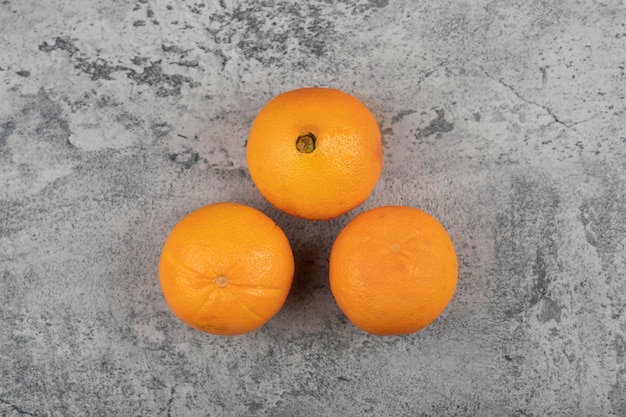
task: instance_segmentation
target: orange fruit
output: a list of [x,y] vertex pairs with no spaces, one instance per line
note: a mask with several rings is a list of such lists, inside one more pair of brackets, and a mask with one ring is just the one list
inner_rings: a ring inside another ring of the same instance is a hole
[[252,124],[247,143],[247,163],[251,178],[262,195],[278,209],[297,217],[320,220],[334,218],[361,204],[372,192],[382,170],[382,151],[381,136],[376,120],[363,103],[347,93],[335,89],[314,87],[294,90],[277,95],[263,107]]
[[282,230],[265,214],[249,206],[227,202],[208,205],[192,212],[181,219],[174,227],[167,238],[161,253],[159,268],[160,284],[167,303],[176,316],[192,327],[205,332],[220,335],[234,335],[249,332],[262,326],[278,312],[286,300],[294,273],[294,260],[290,245]]
[[395,335],[413,333],[426,327],[442,313],[453,296],[457,282],[458,264],[453,245],[445,229],[434,217],[416,208],[401,206],[387,206],[369,210],[357,216],[340,232],[331,250],[329,270],[331,290],[339,307],[354,325],[367,332],[379,335]]

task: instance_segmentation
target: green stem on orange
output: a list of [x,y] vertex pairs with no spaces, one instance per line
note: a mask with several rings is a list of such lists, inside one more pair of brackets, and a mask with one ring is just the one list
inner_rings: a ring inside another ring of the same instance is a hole
[[316,138],[314,134],[310,132],[306,132],[299,135],[296,142],[296,149],[301,153],[310,153],[315,150]]

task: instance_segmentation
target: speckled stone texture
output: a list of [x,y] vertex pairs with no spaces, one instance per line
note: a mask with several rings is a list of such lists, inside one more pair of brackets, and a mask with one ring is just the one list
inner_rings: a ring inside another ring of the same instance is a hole
[[[626,416],[626,5],[623,0],[581,1],[498,0],[220,1],[126,0],[2,0],[0,8],[0,416]],[[332,86],[356,95],[374,112],[384,136],[384,171],[374,192],[362,206],[333,221],[313,222],[292,218],[271,207],[252,185],[245,162],[246,135],[257,112],[272,96],[289,89],[311,85]],[[261,330],[239,337],[216,337],[195,331],[178,321],[168,309],[158,285],[157,262],[168,231],[183,215],[205,204],[226,200],[249,204],[264,211],[284,229],[293,246],[297,265],[292,291],[282,311]],[[425,331],[404,337],[376,337],[355,329],[341,314],[330,293],[327,276],[329,251],[336,235],[354,215],[374,206],[403,203],[429,211],[446,226],[455,244],[461,266],[457,294],[443,315]]]

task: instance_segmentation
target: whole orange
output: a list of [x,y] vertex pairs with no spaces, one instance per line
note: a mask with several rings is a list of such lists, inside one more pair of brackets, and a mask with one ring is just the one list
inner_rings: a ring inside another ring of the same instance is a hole
[[341,311],[360,329],[379,335],[395,335],[412,333],[421,330],[435,320],[444,310],[453,296],[456,287],[458,268],[456,255],[451,241],[445,229],[434,217],[419,209],[403,206],[387,206],[369,210],[357,216],[340,232],[331,250],[329,271],[331,290]]
[[262,326],[280,310],[289,292],[294,272],[294,260],[290,245],[282,230],[268,217],[260,211],[245,205],[225,202],[213,204],[200,208],[183,217],[174,227],[167,238],[160,257],[159,269],[160,283],[166,301],[176,316],[189,325],[204,332],[221,335],[234,335],[249,332]]
[[252,124],[247,143],[247,163],[251,178],[262,195],[277,208],[296,217],[319,220],[335,218],[361,204],[372,192],[382,170],[382,148],[380,132],[376,120],[364,104],[354,97],[336,89],[312,87],[289,91],[276,96],[263,107]]

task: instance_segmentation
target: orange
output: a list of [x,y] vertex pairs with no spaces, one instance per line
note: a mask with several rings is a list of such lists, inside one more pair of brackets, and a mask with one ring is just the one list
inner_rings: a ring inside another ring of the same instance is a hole
[[458,270],[457,261],[453,245],[445,229],[434,217],[416,208],[401,206],[387,206],[369,210],[357,216],[341,231],[332,247],[329,270],[331,290],[339,307],[352,323],[361,329],[377,335],[394,335],[414,333],[426,327],[442,313],[453,296],[456,287]]
[[290,245],[282,230],[265,214],[249,206],[227,202],[208,205],[192,212],[184,217],[174,226],[166,240],[161,254],[159,266],[160,284],[167,303],[176,316],[192,327],[205,332],[220,335],[234,335],[249,332],[262,326],[280,310],[289,292],[294,272],[294,260]]
[[382,170],[382,148],[380,132],[376,120],[364,104],[351,95],[335,89],[314,87],[294,90],[277,95],[263,107],[252,124],[247,143],[247,163],[251,178],[262,195],[278,209],[297,217],[319,220],[334,218],[354,208],[363,202],[373,190]]

